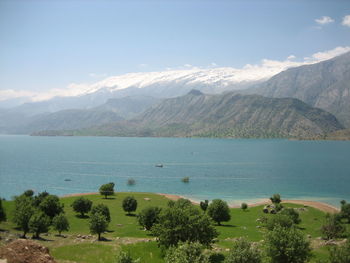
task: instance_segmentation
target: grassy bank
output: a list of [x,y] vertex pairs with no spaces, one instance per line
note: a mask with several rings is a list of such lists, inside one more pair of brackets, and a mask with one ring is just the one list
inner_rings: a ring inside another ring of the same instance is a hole
[[[70,229],[65,238],[56,236],[54,231],[50,231],[49,236],[43,236],[45,240],[39,241],[51,249],[52,255],[60,262],[76,262],[80,263],[99,262],[113,262],[114,257],[120,249],[129,251],[136,258],[141,258],[141,262],[162,262],[161,254],[153,237],[139,226],[135,215],[144,208],[148,206],[153,206],[166,207],[169,200],[166,197],[155,194],[147,193],[117,193],[115,196],[105,199],[100,195],[87,195],[83,197],[91,200],[95,205],[100,203],[105,204],[109,207],[111,214],[111,221],[107,232],[102,235],[107,241],[97,242],[95,236],[82,239],[77,237],[77,235],[89,235],[89,217],[82,218],[75,213],[70,205],[78,197],[64,197],[60,199],[64,205],[65,213],[70,223]],[[225,249],[232,247],[232,240],[237,237],[245,236],[252,241],[258,241],[262,239],[265,231],[257,220],[260,216],[265,216],[269,217],[274,215],[267,215],[262,212],[263,205],[249,208],[246,212],[236,207],[231,209],[231,220],[225,223],[221,226],[216,226],[219,233],[218,242],[213,245],[225,253]],[[325,213],[312,207],[305,208],[301,205],[295,204],[284,204],[284,207],[304,208],[299,210],[302,223],[298,226],[306,235],[310,235],[312,240],[321,236],[320,229],[325,217]],[[138,206],[136,214],[129,216],[122,210],[122,200],[129,195],[134,196],[138,202]],[[12,201],[5,201],[3,204],[8,215],[8,222],[4,222],[0,224],[1,229],[10,231],[12,233],[20,233],[11,222],[11,215],[14,207]],[[325,258],[328,253],[327,249],[322,247],[314,249],[315,258]]]

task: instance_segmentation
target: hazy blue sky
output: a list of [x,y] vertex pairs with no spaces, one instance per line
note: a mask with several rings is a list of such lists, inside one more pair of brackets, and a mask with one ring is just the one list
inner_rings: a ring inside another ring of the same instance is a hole
[[62,88],[73,82],[93,82],[105,77],[129,72],[156,71],[181,67],[186,64],[202,67],[211,65],[241,67],[248,63],[255,64],[265,58],[283,61],[289,54],[301,59],[320,51],[329,50],[339,46],[350,46],[350,25],[342,25],[343,18],[350,13],[350,1],[344,0],[314,1],[310,0],[242,1],[189,1],[134,1],[130,0],[120,1],[48,1],[14,0],[8,1],[0,0],[0,89],[41,90],[55,88]]

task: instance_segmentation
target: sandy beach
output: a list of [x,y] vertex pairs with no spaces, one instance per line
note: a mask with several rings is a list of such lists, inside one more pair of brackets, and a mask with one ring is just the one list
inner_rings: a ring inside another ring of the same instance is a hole
[[[327,213],[335,213],[340,212],[338,208],[333,206],[326,203],[314,201],[304,200],[283,200],[282,203],[289,203],[302,205],[312,207]],[[181,198],[183,198],[188,199],[188,198],[185,197],[180,195],[167,194],[163,193],[155,193],[157,194],[165,197],[171,200],[175,201]],[[252,203],[248,203],[249,207],[254,207],[262,205],[271,204],[271,201],[268,199],[262,199],[264,200],[258,202]],[[70,194],[62,196],[63,197],[69,197],[80,196],[91,195],[100,194],[97,192],[93,192],[89,193],[80,193]],[[200,204],[198,203],[200,202],[189,199],[190,201],[194,204]],[[241,206],[237,205],[230,205],[231,208],[238,208]]]

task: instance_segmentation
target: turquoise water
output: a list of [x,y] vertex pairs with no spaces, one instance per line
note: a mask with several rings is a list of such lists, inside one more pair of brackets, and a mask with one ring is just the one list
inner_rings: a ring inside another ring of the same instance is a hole
[[[134,191],[178,194],[198,200],[220,198],[236,204],[242,201],[254,201],[268,197],[274,193],[280,193],[284,199],[305,199],[321,201],[337,205],[342,198],[350,201],[350,142],[332,141],[305,141],[238,139],[196,139],[174,138],[124,138],[102,137],[49,137],[7,136],[0,136],[0,196],[8,199],[28,189],[48,192],[59,195],[84,192],[96,192],[102,183],[115,182],[117,191]],[[129,178],[136,179],[136,184],[132,186],[126,185]],[[190,176],[190,182],[186,184],[180,181],[185,176]],[[164,164],[163,168],[154,167],[159,163]]]

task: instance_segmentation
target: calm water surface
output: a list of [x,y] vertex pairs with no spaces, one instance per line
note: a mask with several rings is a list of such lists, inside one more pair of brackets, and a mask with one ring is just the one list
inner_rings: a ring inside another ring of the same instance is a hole
[[[198,200],[220,198],[236,204],[242,201],[253,201],[268,197],[274,193],[279,193],[286,199],[305,199],[321,201],[337,205],[342,198],[350,201],[350,142],[332,141],[305,141],[238,139],[195,139],[173,138],[123,138],[101,137],[48,137],[8,136],[2,135],[0,139],[0,196],[8,199],[28,189],[48,192],[59,195],[83,192],[96,192],[101,184],[115,181],[117,191],[158,192],[183,195]],[[132,186],[126,185],[129,178],[136,179],[136,184]],[[180,181],[185,176],[190,176],[190,183],[186,184]],[[163,168],[154,167],[159,163],[164,164]]]

